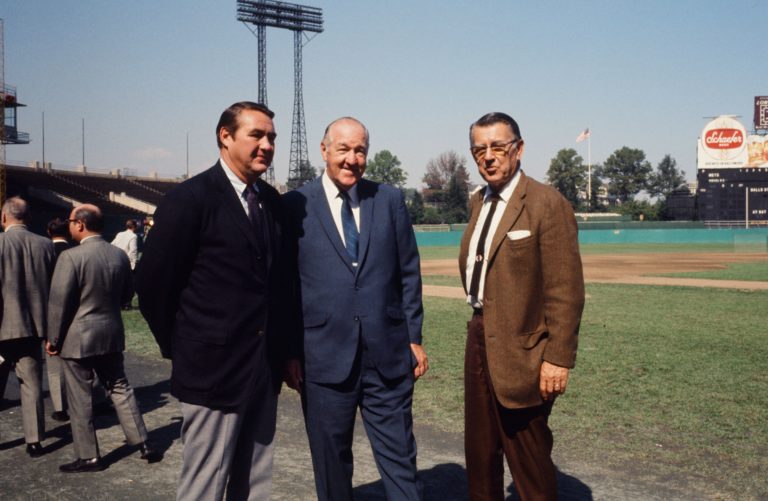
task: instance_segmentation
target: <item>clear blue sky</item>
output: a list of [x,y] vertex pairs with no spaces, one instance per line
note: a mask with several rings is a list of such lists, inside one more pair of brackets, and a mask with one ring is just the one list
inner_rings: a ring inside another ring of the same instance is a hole
[[[401,159],[410,186],[420,186],[427,161],[452,148],[468,158],[467,125],[487,111],[506,111],[518,120],[527,146],[522,166],[530,175],[543,180],[551,159],[560,148],[573,147],[587,160],[586,142],[575,144],[575,138],[587,125],[592,131],[592,160],[600,163],[621,146],[641,148],[654,166],[669,153],[692,180],[695,176],[696,140],[709,115],[736,114],[750,130],[754,95],[768,95],[768,61],[765,56],[768,0],[697,1],[687,0],[526,1],[440,1],[308,0],[304,3],[323,8],[326,29],[304,47],[304,99],[310,160],[320,166],[319,142],[326,123],[344,114],[360,118],[371,130],[371,152],[388,149]],[[31,133],[31,145],[6,147],[8,161],[42,160],[41,114],[45,112],[45,160],[70,167],[81,163],[81,118],[85,118],[86,164],[95,169],[133,168],[139,174],[183,175],[185,168],[185,136],[189,132],[190,171],[197,174],[217,160],[214,130],[220,112],[234,101],[257,98],[257,40],[236,17],[236,1],[135,0],[128,2],[93,0],[0,0],[0,15],[5,21],[5,81],[17,87],[20,100],[29,106],[19,113],[20,130]],[[275,162],[277,181],[287,179],[293,100],[293,32],[268,28],[268,103],[277,112],[278,146]],[[468,162],[473,181],[480,180],[473,163]]]

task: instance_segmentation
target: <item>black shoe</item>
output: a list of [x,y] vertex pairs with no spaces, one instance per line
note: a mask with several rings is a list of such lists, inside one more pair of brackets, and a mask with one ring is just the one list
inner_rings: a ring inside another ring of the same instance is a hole
[[163,457],[163,453],[155,449],[147,442],[144,442],[139,445],[140,454],[141,452],[140,458],[147,461],[149,463],[159,462]]
[[64,464],[59,466],[59,471],[66,473],[95,472],[104,470],[105,468],[99,457],[94,457],[96,458],[84,459],[77,458],[77,460],[71,463]]
[[63,422],[69,421],[70,417],[66,411],[56,411],[51,414],[51,418],[56,421]]
[[39,441],[34,443],[30,443],[26,445],[26,451],[29,456],[33,458],[37,458],[42,456],[45,452],[43,447]]

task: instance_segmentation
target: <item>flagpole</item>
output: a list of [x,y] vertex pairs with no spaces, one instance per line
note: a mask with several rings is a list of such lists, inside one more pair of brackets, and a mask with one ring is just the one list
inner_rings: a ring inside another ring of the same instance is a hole
[[588,145],[588,188],[587,186],[588,192],[588,206],[589,204],[588,211],[591,207],[591,129],[587,137]]

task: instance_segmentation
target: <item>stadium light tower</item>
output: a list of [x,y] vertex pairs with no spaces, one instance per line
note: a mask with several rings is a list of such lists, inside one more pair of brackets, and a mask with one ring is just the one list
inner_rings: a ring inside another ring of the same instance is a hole
[[[237,20],[256,26],[256,34],[258,41],[258,93],[260,102],[267,104],[266,69],[266,26],[292,30],[294,34],[294,103],[288,185],[294,188],[303,184],[304,178],[302,174],[309,165],[303,102],[302,67],[302,49],[304,42],[305,32],[319,33],[323,31],[322,9],[308,6],[270,0],[237,0]],[[267,181],[274,184],[274,170],[271,166],[267,173]]]

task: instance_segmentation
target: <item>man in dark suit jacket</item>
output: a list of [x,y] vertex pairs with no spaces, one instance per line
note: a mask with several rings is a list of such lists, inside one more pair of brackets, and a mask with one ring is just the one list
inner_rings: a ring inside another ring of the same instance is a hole
[[92,387],[95,375],[101,380],[113,402],[127,441],[141,450],[141,458],[153,462],[161,456],[147,445],[148,434],[132,389],[125,374],[123,360],[125,337],[120,305],[134,293],[128,258],[122,251],[112,246],[101,236],[103,217],[98,207],[87,203],[73,209],[69,220],[71,237],[80,244],[59,255],[52,280],[48,311],[48,339],[46,350],[49,355],[59,355],[63,361],[63,370],[70,404],[71,424],[76,460],[58,467],[63,473],[73,473],[102,470],[104,466],[101,460],[93,422]]
[[[52,419],[62,422],[70,420],[67,411],[67,402],[66,398],[65,385],[63,381],[63,365],[60,357],[47,355],[46,360],[46,366],[47,370],[49,391],[54,410],[51,416]],[[54,246],[54,267],[57,260],[61,253],[71,247],[69,240],[69,223],[67,219],[62,219],[57,217],[49,222],[47,226],[47,232]]]
[[506,458],[521,499],[557,499],[555,468],[551,458],[553,439],[547,422],[554,398],[565,392],[569,370],[575,363],[578,330],[584,302],[584,288],[575,217],[569,203],[554,189],[528,178],[519,168],[524,146],[517,123],[505,113],[490,113],[481,118],[470,127],[471,152],[487,185],[470,198],[470,221],[461,241],[459,267],[469,304],[475,309],[468,330],[465,365],[465,452],[470,500],[504,499],[502,452]]
[[19,197],[11,197],[3,204],[0,218],[5,232],[0,235],[0,389],[4,390],[10,369],[14,368],[20,384],[22,420],[27,453],[34,458],[43,454],[44,416],[42,393],[41,342],[45,338],[47,302],[53,263],[53,244],[47,239],[28,231],[26,225],[30,218],[28,204]]
[[280,198],[276,190],[259,178],[273,161],[275,134],[272,111],[260,104],[240,101],[223,112],[216,129],[221,158],[213,167],[185,182],[167,194],[159,206],[137,270],[138,302],[164,357],[172,359],[171,392],[181,401],[183,462],[177,493],[177,499],[222,499],[226,490],[230,499],[267,499],[270,490],[277,400],[283,362],[282,337],[292,333],[287,324],[297,314],[285,311],[292,306],[285,285],[293,283],[283,260]]
[[420,343],[423,315],[419,257],[414,235],[402,194],[399,190],[362,179],[368,150],[368,132],[362,123],[352,118],[342,118],[329,125],[320,146],[327,168],[319,179],[283,196],[290,214],[294,249],[297,254],[303,315],[305,385],[302,394],[308,435],[312,454],[318,499],[335,501],[352,499],[352,434],[356,413],[359,405],[388,499],[413,500],[422,498],[416,472],[416,448],[412,428],[411,406],[414,381],[427,370],[427,357]]

